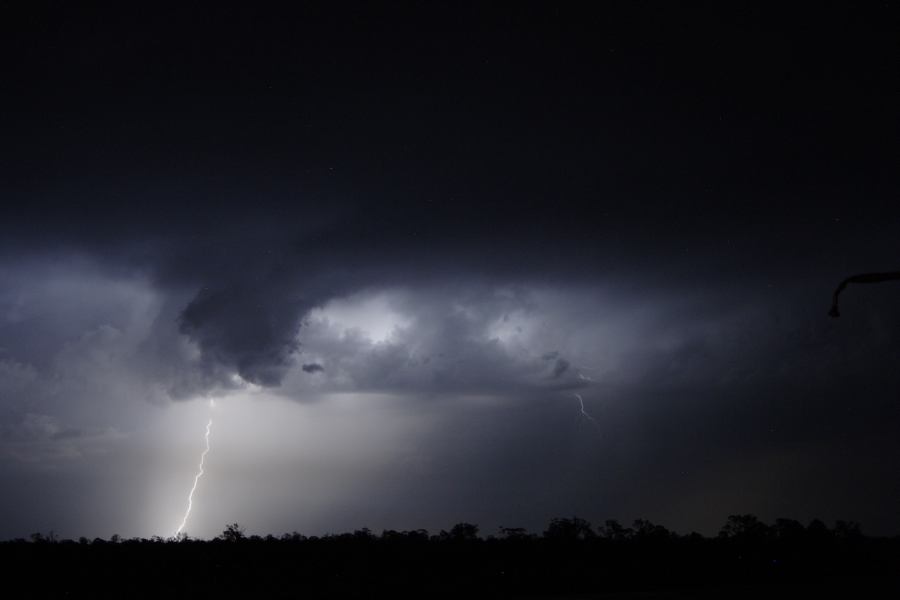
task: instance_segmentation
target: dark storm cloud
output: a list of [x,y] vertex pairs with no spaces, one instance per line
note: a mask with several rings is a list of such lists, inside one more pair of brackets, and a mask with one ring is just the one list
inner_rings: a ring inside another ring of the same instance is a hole
[[569,369],[570,363],[564,359],[557,359],[554,365],[553,371],[552,373],[554,378],[558,378],[562,375]]
[[307,373],[313,373],[320,372],[324,371],[324,367],[317,363],[302,364],[302,370]]
[[271,297],[290,292],[278,286],[268,286],[261,293],[245,288],[233,287],[211,293],[206,287],[185,308],[181,315],[180,330],[200,346],[204,362],[233,369],[246,381],[270,386],[279,384],[284,372],[290,365],[290,357],[298,348],[296,333],[302,315],[311,306],[304,306],[298,301],[273,301]]
[[[825,73],[807,67],[829,61],[799,52],[779,37],[764,54],[744,55],[741,39],[704,27],[703,38],[725,47],[721,53],[723,88],[704,85],[699,42],[671,48],[665,55],[648,57],[641,42],[669,29],[667,11],[649,11],[626,37],[613,9],[605,38],[570,14],[553,17],[569,33],[560,36],[527,19],[517,26],[496,24],[515,41],[499,44],[487,33],[449,59],[419,35],[404,29],[397,43],[354,53],[353,35],[344,35],[348,50],[335,53],[340,41],[316,35],[315,18],[301,19],[306,35],[260,15],[272,38],[259,49],[276,60],[239,78],[215,60],[159,62],[152,36],[120,36],[113,27],[97,40],[79,38],[75,28],[59,32],[61,48],[75,46],[100,63],[94,71],[47,44],[32,59],[51,73],[40,80],[22,72],[23,101],[52,81],[72,82],[72,105],[59,113],[60,124],[13,129],[10,144],[20,147],[22,167],[8,189],[6,254],[75,247],[108,262],[149,270],[162,288],[196,293],[178,316],[180,331],[199,347],[198,380],[225,386],[231,372],[262,386],[277,386],[293,363],[303,314],[332,298],[364,288],[451,279],[535,283],[645,280],[662,287],[714,277],[724,286],[744,278],[779,285],[788,252],[800,268],[836,273],[835,266],[888,249],[887,236],[859,236],[851,231],[874,223],[862,210],[837,225],[850,175],[791,159],[796,178],[783,185],[781,153],[792,158],[812,146],[821,156],[823,145],[753,117],[775,110],[757,84],[769,80],[763,70],[793,64],[805,78],[790,89],[801,98],[855,87],[858,70]],[[125,64],[137,69],[115,115],[78,107],[115,82],[104,73],[120,72]],[[215,32],[173,40],[184,56],[204,56],[199,47],[219,47],[225,56],[243,56],[227,32],[242,21]],[[334,68],[316,67],[314,61],[279,56],[280,42],[307,38],[311,54],[336,55]],[[188,85],[164,121],[155,109],[161,79],[175,85],[207,81],[199,92]],[[397,73],[421,74],[422,95],[438,105],[416,102],[388,81]],[[815,210],[791,209],[780,196],[797,192],[815,195]],[[717,105],[715,116],[677,107],[685,92],[702,106]],[[658,101],[640,100],[649,82],[660,85]],[[447,14],[447,27],[468,29],[466,17]],[[78,135],[82,121],[105,133],[100,137]],[[345,93],[347,73],[368,94]],[[881,172],[881,161],[865,166],[855,160],[849,168]],[[751,181],[733,171],[737,163],[759,175]],[[59,155],[47,156],[42,139],[55,140]],[[121,146],[143,148],[131,157],[110,150]],[[729,141],[732,137],[750,141],[749,155]],[[840,130],[841,141],[852,142],[856,133]],[[879,206],[877,193],[857,201]],[[447,97],[445,86],[458,87],[458,98]],[[283,60],[301,71],[279,72]],[[727,27],[728,15],[707,15]],[[207,110],[209,96],[221,103],[217,110]],[[553,79],[553,89],[541,90],[539,81]],[[126,12],[111,20],[133,23]],[[404,50],[403,38],[422,55]],[[236,87],[260,92],[223,93]],[[635,65],[647,71],[634,80]]]

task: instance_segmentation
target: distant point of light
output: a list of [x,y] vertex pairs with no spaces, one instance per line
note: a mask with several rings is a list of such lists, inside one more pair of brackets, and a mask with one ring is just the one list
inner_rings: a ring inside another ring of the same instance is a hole
[[[198,472],[195,476],[188,498],[188,503],[186,511],[181,523],[175,532],[176,537],[182,532],[191,513],[193,501],[193,496],[198,484],[199,480],[204,473],[204,462],[206,457],[210,450],[210,437],[212,422],[211,416],[206,426],[205,439],[205,448],[201,455]],[[211,398],[210,403],[210,408],[214,407],[214,402]]]

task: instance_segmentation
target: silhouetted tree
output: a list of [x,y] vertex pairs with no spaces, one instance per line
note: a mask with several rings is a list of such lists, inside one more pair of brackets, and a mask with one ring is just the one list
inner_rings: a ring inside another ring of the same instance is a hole
[[634,532],[631,528],[627,528],[623,526],[616,520],[609,519],[605,521],[603,526],[598,527],[601,537],[614,541],[621,541],[632,538]]
[[439,534],[439,538],[446,541],[453,541],[457,542],[464,541],[472,541],[478,539],[478,526],[474,524],[462,522],[453,526],[449,532],[443,531]]
[[596,535],[588,521],[577,517],[570,518],[556,518],[552,519],[547,529],[544,533],[544,537],[548,539],[563,540],[581,540],[594,538]]
[[824,541],[830,537],[830,532],[826,524],[822,521],[818,519],[811,520],[806,529],[807,536],[812,541]]
[[755,515],[749,514],[742,515],[730,515],[726,523],[722,528],[719,534],[720,537],[729,538],[735,538],[747,541],[763,540],[768,534],[768,526],[761,522]]
[[403,537],[408,541],[425,542],[429,541],[429,535],[427,530],[423,529],[416,529],[402,532]]
[[525,528],[515,527],[513,528],[500,526],[499,530],[501,539],[510,540],[523,540],[530,539],[534,537],[531,533],[530,535]]
[[862,537],[862,533],[860,524],[852,521],[837,520],[833,532],[835,537],[841,539],[858,539]]
[[777,518],[772,528],[772,533],[777,539],[785,541],[796,541],[805,538],[806,529],[800,522],[793,519],[781,518]]
[[239,542],[245,540],[245,535],[242,527],[240,527],[238,523],[234,523],[227,525],[220,537],[221,539],[227,542]]
[[633,535],[634,539],[646,541],[659,541],[669,539],[671,536],[670,532],[663,526],[655,524],[648,520],[640,519],[636,519],[633,524],[634,531]]
[[30,536],[31,541],[34,543],[55,543],[58,541],[55,533],[52,529],[45,535],[39,532],[32,533]]

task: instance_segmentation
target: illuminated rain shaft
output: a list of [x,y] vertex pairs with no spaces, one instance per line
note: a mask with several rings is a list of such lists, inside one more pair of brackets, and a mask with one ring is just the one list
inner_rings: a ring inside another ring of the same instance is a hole
[[583,417],[590,421],[594,426],[599,428],[599,423],[586,411],[583,399],[581,395],[575,392],[573,395],[578,401],[580,406],[580,411]]
[[[182,521],[180,525],[175,532],[176,537],[182,532],[191,513],[193,496],[199,481],[204,473],[204,462],[206,457],[210,450],[210,437],[212,422],[211,416],[206,426],[205,437],[205,448],[201,455],[198,471],[194,479],[193,484],[188,497],[188,503],[186,511]],[[214,406],[211,400],[210,407]]]

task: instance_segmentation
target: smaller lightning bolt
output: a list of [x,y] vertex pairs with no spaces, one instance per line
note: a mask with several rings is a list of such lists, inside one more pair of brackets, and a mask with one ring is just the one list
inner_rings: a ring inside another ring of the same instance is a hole
[[[201,455],[198,471],[195,477],[188,499],[188,504],[186,512],[180,525],[175,532],[176,537],[182,532],[190,515],[192,508],[192,499],[200,478],[204,473],[204,462],[206,457],[210,450],[210,437],[212,422],[211,416],[206,426],[205,437],[205,448]],[[210,400],[210,408],[214,408],[215,404],[213,400]]]
[[583,417],[590,421],[595,427],[599,428],[599,424],[585,409],[584,403],[583,399],[581,395],[577,393],[573,393],[573,396],[578,400],[580,407],[580,411]]

